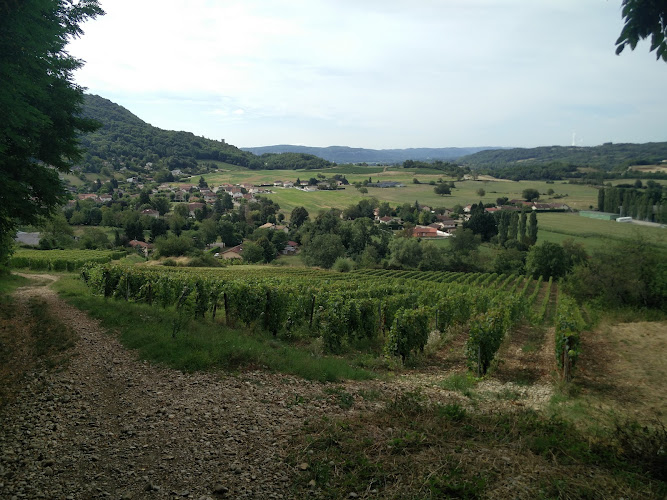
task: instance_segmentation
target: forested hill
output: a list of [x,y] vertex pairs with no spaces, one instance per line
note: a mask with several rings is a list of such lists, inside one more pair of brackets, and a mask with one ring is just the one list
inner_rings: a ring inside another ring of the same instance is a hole
[[667,142],[639,144],[620,144],[606,143],[600,146],[590,147],[574,147],[552,146],[532,148],[519,148],[499,150],[486,150],[460,158],[458,162],[468,166],[480,169],[499,168],[524,164],[539,164],[556,163],[567,164],[582,167],[591,167],[606,170],[622,170],[631,165],[656,164],[667,159]]
[[255,156],[229,144],[200,137],[188,132],[166,131],[148,124],[123,107],[97,95],[86,95],[83,115],[98,121],[103,125],[98,131],[81,136],[81,143],[86,151],[83,164],[84,170],[98,172],[104,165],[109,165],[115,169],[136,164],[155,163],[170,169],[197,168],[197,160],[218,160],[237,165],[250,167],[253,161],[259,162]]
[[273,146],[251,147],[240,148],[259,155],[267,153],[297,153],[314,155],[332,162],[341,164],[354,163],[402,163],[408,160],[423,161],[446,160],[454,160],[463,156],[490,148],[481,147],[459,148],[420,148],[398,149],[385,149],[381,150],[361,148],[354,148],[343,146],[314,147],[291,145],[275,145]]

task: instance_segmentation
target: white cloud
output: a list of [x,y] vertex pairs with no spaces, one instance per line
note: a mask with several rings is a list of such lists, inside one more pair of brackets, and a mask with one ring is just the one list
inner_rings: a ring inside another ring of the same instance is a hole
[[529,3],[522,0],[384,0],[296,0],[160,1],[101,0],[108,15],[85,25],[86,35],[71,44],[71,53],[88,61],[76,77],[83,86],[121,104],[156,126],[189,130],[210,137],[225,136],[228,142],[245,146],[297,141],[314,145],[344,144],[369,147],[566,144],[575,126],[594,145],[612,136],[631,141],[656,140],[667,106],[664,91],[667,69],[642,45],[633,53],[614,56],[614,42],[621,26],[619,6],[605,0],[547,0]]

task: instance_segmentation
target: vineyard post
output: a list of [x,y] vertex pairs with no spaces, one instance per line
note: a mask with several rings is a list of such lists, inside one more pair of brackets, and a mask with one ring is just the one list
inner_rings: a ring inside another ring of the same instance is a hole
[[230,327],[230,316],[227,291],[223,293],[223,295],[224,300],[225,316],[226,325]]
[[312,299],[310,312],[309,327],[312,328],[314,312],[316,298],[314,294],[312,297]]
[[438,330],[439,330],[439,326],[438,315],[439,310],[436,307],[435,312],[435,329]]
[[381,335],[382,335],[382,306],[381,302],[378,302],[378,334]]
[[216,295],[216,297],[213,305],[212,314],[212,319],[215,320],[216,316],[217,307],[218,303],[218,299]]
[[570,382],[570,368],[569,345],[569,340],[566,336],[563,347],[563,377],[566,382]]

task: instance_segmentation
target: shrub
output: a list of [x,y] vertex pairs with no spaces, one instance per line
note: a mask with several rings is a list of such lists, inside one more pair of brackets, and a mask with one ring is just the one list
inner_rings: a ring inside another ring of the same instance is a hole
[[332,267],[333,270],[339,272],[343,273],[348,272],[354,269],[354,263],[351,259],[342,257],[338,257],[335,261]]

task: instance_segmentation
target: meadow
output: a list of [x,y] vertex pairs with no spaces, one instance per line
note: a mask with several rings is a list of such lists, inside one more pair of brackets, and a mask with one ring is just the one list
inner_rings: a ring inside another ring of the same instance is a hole
[[[276,201],[287,216],[295,206],[303,206],[312,214],[334,207],[341,208],[354,204],[367,197],[374,197],[381,201],[386,201],[393,205],[418,202],[423,205],[450,208],[458,204],[464,206],[470,203],[495,203],[497,198],[520,199],[524,189],[533,188],[542,193],[541,202],[566,202],[572,209],[585,210],[597,205],[597,189],[591,186],[575,184],[558,181],[552,184],[541,181],[511,181],[495,179],[488,177],[477,180],[456,181],[456,179],[428,171],[390,167],[373,167],[345,166],[319,170],[265,170],[251,171],[227,164],[220,165],[221,171],[203,176],[210,185],[235,184],[243,182],[258,184],[271,184],[277,180],[304,180],[321,174],[329,178],[336,174],[344,174],[350,183],[361,182],[370,178],[374,181],[395,181],[405,184],[400,188],[384,188],[368,187],[368,194],[361,194],[352,185],[346,186],[344,190],[305,192],[290,188],[274,188],[274,193],[266,196]],[[441,179],[456,182],[451,195],[442,196],[435,194],[431,181],[436,182]],[[545,195],[549,189],[555,190],[553,196]],[[481,188],[485,191],[484,197],[477,194]],[[199,177],[192,177],[191,182],[197,182]],[[414,178],[418,180],[419,184],[413,183]]]
[[576,242],[581,243],[589,251],[606,247],[620,242],[624,240],[637,239],[642,239],[648,244],[656,245],[663,248],[667,248],[667,232],[664,228],[622,223],[588,218],[580,216],[576,213],[539,213],[538,218],[538,242],[545,241],[560,243],[567,239],[572,239]]

